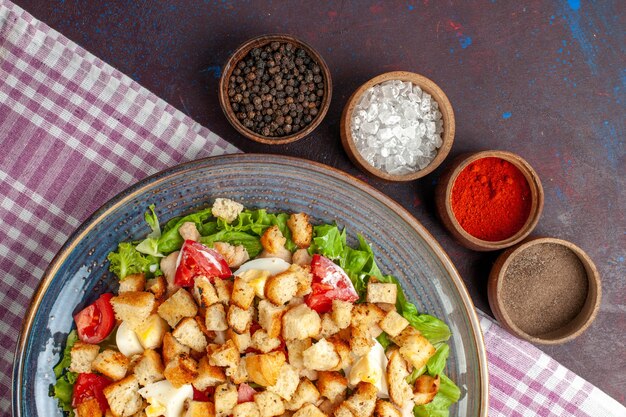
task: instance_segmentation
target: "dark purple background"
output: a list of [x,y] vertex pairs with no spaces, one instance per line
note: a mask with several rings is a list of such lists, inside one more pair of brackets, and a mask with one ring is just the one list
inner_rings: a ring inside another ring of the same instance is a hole
[[[534,234],[553,236],[573,241],[589,253],[602,273],[604,298],[596,323],[575,341],[558,346],[540,348],[624,404],[626,389],[626,155],[624,141],[626,89],[626,2],[618,0],[593,3],[586,1],[466,1],[378,2],[348,1],[312,6],[318,2],[247,2],[174,0],[169,2],[16,0],[19,5],[246,152],[274,152],[313,159],[357,175],[400,202],[430,230],[449,253],[466,282],[477,307],[488,312],[485,281],[496,254],[476,253],[462,248],[449,237],[434,214],[433,189],[441,170],[408,185],[384,183],[362,176],[348,160],[339,141],[339,117],[348,97],[361,83],[382,72],[397,70],[416,71],[434,80],[446,92],[454,108],[457,121],[457,133],[451,156],[467,151],[503,148],[525,157],[541,176],[546,196],[544,214]],[[312,44],[323,55],[333,74],[334,92],[330,111],[320,127],[309,137],[295,144],[273,147],[251,143],[229,126],[219,107],[216,90],[222,67],[232,50],[252,36],[277,32],[289,33]]]

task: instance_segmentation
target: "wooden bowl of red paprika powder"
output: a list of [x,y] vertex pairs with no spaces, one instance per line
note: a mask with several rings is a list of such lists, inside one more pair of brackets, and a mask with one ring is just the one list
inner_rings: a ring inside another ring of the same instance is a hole
[[503,249],[516,244],[529,235],[537,224],[543,208],[544,196],[542,185],[536,172],[524,159],[514,153],[496,150],[490,150],[475,153],[460,155],[443,174],[437,186],[435,199],[439,214],[445,226],[462,245],[476,251],[489,251]]

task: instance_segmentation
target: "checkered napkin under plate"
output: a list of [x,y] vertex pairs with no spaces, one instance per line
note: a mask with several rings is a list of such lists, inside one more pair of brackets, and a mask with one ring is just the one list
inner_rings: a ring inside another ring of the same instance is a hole
[[[96,209],[123,189],[153,173],[182,162],[207,156],[238,152],[236,148],[192,120],[123,74],[103,62],[7,0],[0,0],[0,349],[0,414],[10,416],[11,373],[17,334],[31,297],[47,265],[71,233]],[[490,416],[626,416],[626,408],[531,345],[513,338],[488,317],[480,315],[488,353],[490,380]]]

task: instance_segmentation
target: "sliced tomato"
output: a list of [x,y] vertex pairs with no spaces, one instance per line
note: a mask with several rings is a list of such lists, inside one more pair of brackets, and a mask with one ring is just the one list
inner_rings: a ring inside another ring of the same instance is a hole
[[254,396],[257,392],[256,390],[245,383],[243,383],[239,385],[238,390],[238,404],[254,401]]
[[321,255],[315,254],[312,259],[311,268],[313,279],[311,287],[312,291],[305,299],[306,304],[311,308],[319,313],[329,312],[332,308],[332,300],[340,300],[352,302],[358,301],[359,297],[350,279],[342,268],[327,258]]
[[200,243],[190,240],[186,240],[181,249],[180,258],[180,262],[176,270],[174,284],[184,287],[193,286],[194,278],[201,275],[209,277],[212,282],[215,277],[223,278],[229,278],[232,274],[227,262],[220,253]]
[[92,344],[96,344],[104,340],[111,332],[115,325],[115,315],[110,301],[113,296],[113,293],[104,293],[94,303],[88,306],[75,315],[74,318],[77,328],[79,339],[84,342]]
[[214,395],[215,387],[209,387],[204,391],[200,391],[195,388],[195,387],[191,387],[193,388],[193,401],[209,402],[213,401]]
[[72,407],[74,408],[86,401],[95,398],[97,401],[103,414],[104,414],[109,407],[107,400],[103,392],[104,388],[113,383],[107,377],[91,373],[80,373],[77,378],[76,382],[73,389],[72,402]]

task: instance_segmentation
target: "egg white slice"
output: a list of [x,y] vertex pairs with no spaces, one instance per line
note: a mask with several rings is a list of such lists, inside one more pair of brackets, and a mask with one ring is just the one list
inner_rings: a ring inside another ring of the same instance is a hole
[[149,384],[137,391],[149,404],[146,410],[146,416],[151,417],[161,416],[168,417],[181,417],[186,399],[193,399],[193,389],[191,384],[182,385],[180,388],[175,388],[168,380],[164,380],[155,383]]
[[126,322],[122,322],[119,326],[117,330],[116,337],[116,344],[119,351],[127,357],[131,357],[132,355],[139,354],[143,353],[144,349],[137,335],[130,327]]
[[356,386],[360,381],[372,383],[377,389],[377,396],[380,398],[389,398],[387,379],[386,376],[386,369],[388,361],[383,347],[375,338],[375,343],[367,354],[360,357],[354,362],[352,366],[344,370],[345,374],[348,375],[348,381],[351,387]]
[[238,276],[245,271],[253,269],[257,270],[268,271],[270,275],[275,275],[282,272],[286,271],[290,266],[290,264],[282,259],[270,257],[271,258],[259,258],[251,260],[241,265],[237,271],[235,271],[233,275]]

